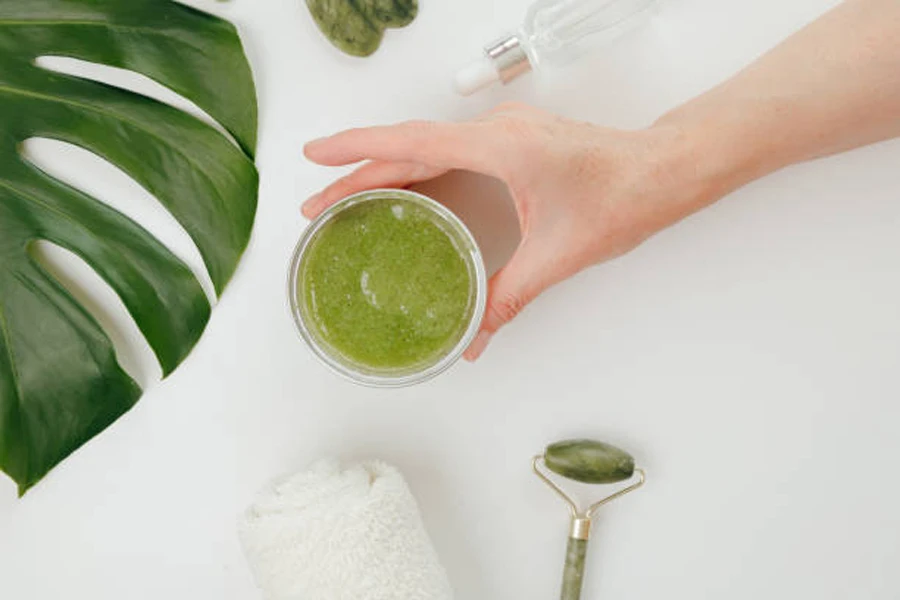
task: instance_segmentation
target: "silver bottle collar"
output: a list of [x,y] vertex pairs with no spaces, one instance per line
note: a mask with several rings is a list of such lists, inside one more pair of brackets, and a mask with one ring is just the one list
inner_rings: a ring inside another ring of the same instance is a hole
[[505,84],[532,70],[532,64],[524,48],[518,35],[508,35],[487,46],[485,50],[486,55],[493,63],[499,76],[500,81]]

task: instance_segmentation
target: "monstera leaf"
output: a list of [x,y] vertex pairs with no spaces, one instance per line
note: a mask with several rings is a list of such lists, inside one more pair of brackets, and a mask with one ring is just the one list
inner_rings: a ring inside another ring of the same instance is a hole
[[[42,239],[74,252],[96,271],[120,297],[156,355],[166,375],[174,370],[195,345],[209,318],[210,303],[190,270],[140,225],[88,195],[48,175],[23,158],[20,149],[24,140],[37,137],[67,142],[86,149],[116,165],[155,196],[188,232],[199,250],[218,293],[226,286],[248,241],[256,209],[258,178],[252,159],[256,138],[256,100],[252,77],[237,34],[229,23],[168,0],[0,0],[0,467],[16,481],[22,494],[59,462],[126,412],[138,399],[142,391],[118,364],[111,342],[92,317],[33,257],[33,243]],[[238,145],[201,120],[162,103],[125,90],[44,69],[34,63],[39,56],[67,56],[142,73],[192,101],[231,133]]]
[[307,4],[319,28],[337,48],[351,55],[363,57],[368,56],[375,52],[380,45],[386,28],[399,28],[410,24],[416,17],[418,10],[418,0],[307,0]]

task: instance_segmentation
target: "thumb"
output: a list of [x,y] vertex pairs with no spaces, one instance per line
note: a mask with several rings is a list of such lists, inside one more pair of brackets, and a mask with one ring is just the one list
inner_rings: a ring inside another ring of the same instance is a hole
[[518,316],[531,301],[536,297],[541,290],[534,277],[534,266],[528,258],[524,248],[520,247],[506,266],[494,275],[489,282],[487,304],[485,314],[479,333],[464,354],[464,358],[469,361],[477,360],[484,351],[497,331]]

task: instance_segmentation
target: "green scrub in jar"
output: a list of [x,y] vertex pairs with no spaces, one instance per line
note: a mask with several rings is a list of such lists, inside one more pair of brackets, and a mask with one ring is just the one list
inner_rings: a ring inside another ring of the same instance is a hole
[[314,336],[347,361],[375,371],[407,371],[435,364],[454,349],[469,329],[475,311],[476,279],[471,256],[460,236],[443,217],[419,201],[405,197],[405,192],[382,193],[376,198],[351,204],[328,220],[312,237],[301,261],[296,293],[305,319]]

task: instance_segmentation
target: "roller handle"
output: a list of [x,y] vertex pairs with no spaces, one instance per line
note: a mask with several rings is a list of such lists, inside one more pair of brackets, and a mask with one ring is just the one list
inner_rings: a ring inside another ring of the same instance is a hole
[[582,591],[588,540],[570,537],[567,546],[565,568],[564,566],[561,600],[580,600]]

